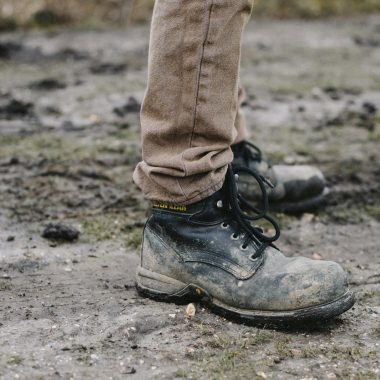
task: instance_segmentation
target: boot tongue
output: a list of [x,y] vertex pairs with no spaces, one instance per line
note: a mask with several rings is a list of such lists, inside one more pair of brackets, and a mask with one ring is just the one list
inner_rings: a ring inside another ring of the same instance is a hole
[[220,223],[224,221],[226,217],[226,211],[225,211],[228,206],[228,194],[226,188],[226,180],[221,189],[213,194],[207,198],[195,204],[190,206],[194,209],[194,214],[191,218],[192,221],[199,221],[203,223],[211,224],[215,224]]

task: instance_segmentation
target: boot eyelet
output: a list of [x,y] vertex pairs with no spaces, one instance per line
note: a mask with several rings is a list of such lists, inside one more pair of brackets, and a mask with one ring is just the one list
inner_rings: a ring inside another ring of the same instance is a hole
[[252,255],[248,258],[252,261],[257,261],[259,257],[256,257],[255,259],[254,255]]
[[224,221],[221,225],[222,228],[224,229],[228,229],[229,228],[229,224],[228,224],[225,222]]
[[223,208],[223,204],[222,200],[217,201],[217,205],[216,203],[217,207],[218,208]]
[[241,250],[243,251],[247,251],[248,249],[248,245],[244,245],[243,243],[240,247]]
[[238,240],[239,238],[239,234],[234,233],[231,235],[231,239],[234,240]]

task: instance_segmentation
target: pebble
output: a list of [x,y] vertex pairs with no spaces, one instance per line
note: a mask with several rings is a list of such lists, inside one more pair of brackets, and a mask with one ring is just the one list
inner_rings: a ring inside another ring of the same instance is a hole
[[196,312],[196,308],[194,304],[192,303],[191,303],[187,306],[186,311],[186,315],[187,317],[191,317],[195,316]]
[[136,369],[133,367],[124,367],[126,368],[122,369],[121,373],[124,374],[132,374],[136,373]]
[[267,379],[267,376],[264,372],[260,371],[256,373],[257,377],[260,379]]
[[57,240],[69,242],[72,242],[78,239],[80,233],[79,232],[76,228],[60,223],[49,223],[45,228],[42,234],[42,237],[46,239],[53,240]]

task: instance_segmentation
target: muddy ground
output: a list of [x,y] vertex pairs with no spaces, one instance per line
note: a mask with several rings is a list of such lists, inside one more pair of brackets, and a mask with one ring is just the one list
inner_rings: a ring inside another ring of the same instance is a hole
[[[380,379],[380,373],[380,84],[380,15],[363,18],[312,22],[288,21],[260,21],[249,24],[245,38],[241,77],[249,97],[244,106],[255,143],[259,144],[273,162],[306,163],[320,166],[326,174],[332,192],[326,207],[314,213],[295,216],[277,215],[284,231],[279,244],[287,255],[301,254],[310,257],[336,260],[346,268],[358,300],[354,309],[328,324],[289,331],[262,330],[229,322],[198,306],[195,317],[185,318],[185,306],[157,303],[139,297],[134,289],[134,271],[138,261],[141,228],[149,209],[140,192],[131,182],[131,173],[140,156],[138,113],[144,90],[149,30],[144,26],[125,30],[15,33],[0,35],[0,375],[4,379],[150,379],[197,378],[208,379]],[[81,233],[77,241],[65,243],[40,237],[49,222],[60,222],[77,228]]]

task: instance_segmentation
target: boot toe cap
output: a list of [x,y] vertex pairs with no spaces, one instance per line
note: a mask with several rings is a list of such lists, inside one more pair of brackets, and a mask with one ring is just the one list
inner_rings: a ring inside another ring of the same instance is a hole
[[313,260],[301,257],[287,258],[281,255],[274,254],[271,248],[267,253],[267,258],[263,267],[252,279],[252,283],[248,288],[255,293],[244,306],[249,308],[273,311],[293,311],[312,307],[327,304],[335,301],[344,295],[348,290],[348,283],[346,274],[340,265],[333,262]]
[[346,274],[342,267],[335,262],[325,261],[317,261],[306,259],[298,259],[298,271],[292,276],[285,281],[284,288],[288,289],[289,302],[293,308],[302,308],[315,306],[330,303],[342,297],[348,290],[348,283]]
[[275,178],[276,186],[272,195],[276,198],[285,198],[289,200],[298,200],[312,197],[322,193],[326,185],[325,177],[319,169],[315,167],[306,165],[298,165],[294,166],[286,165],[277,165],[272,168],[272,176]]

